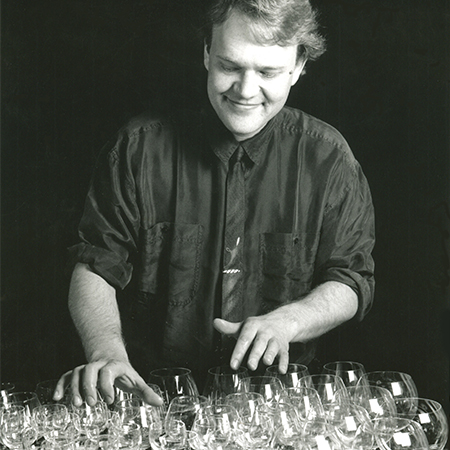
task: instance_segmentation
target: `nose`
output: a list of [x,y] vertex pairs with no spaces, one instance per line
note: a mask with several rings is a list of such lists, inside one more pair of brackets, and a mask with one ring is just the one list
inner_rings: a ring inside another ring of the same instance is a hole
[[240,76],[239,80],[236,81],[235,86],[236,91],[241,97],[245,99],[249,99],[257,95],[259,91],[259,87],[258,80],[256,74],[250,71],[244,71]]

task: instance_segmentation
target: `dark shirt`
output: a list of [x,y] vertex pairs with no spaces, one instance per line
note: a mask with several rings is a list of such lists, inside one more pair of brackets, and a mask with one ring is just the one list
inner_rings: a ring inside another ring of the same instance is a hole
[[[88,195],[80,228],[81,243],[72,248],[76,261],[83,262],[117,289],[123,316],[124,331],[132,361],[145,361],[145,370],[163,366],[183,366],[203,371],[221,361],[216,358],[219,341],[212,325],[213,319],[220,316],[222,261],[226,180],[229,159],[239,144],[220,122],[211,108],[201,113],[179,112],[170,116],[145,114],[131,121],[101,153]],[[342,136],[332,127],[298,110],[285,107],[258,135],[240,143],[244,149],[246,212],[244,244],[244,300],[243,317],[264,314],[283,304],[302,298],[316,286],[327,281],[337,281],[348,285],[357,293],[359,304],[356,320],[361,320],[370,308],[374,291],[374,265],[371,254],[374,243],[374,215],[370,192],[365,176]],[[292,350],[291,360],[306,361]]]

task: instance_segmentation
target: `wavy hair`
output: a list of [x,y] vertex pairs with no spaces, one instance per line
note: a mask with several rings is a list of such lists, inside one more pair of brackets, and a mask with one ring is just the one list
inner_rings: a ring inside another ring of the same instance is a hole
[[312,7],[309,0],[212,0],[206,13],[206,19],[204,29],[204,36],[207,46],[211,46],[213,27],[224,23],[235,9],[249,18],[249,24],[256,39],[263,44],[271,44],[284,46],[291,45],[298,45],[298,51],[297,58],[305,58],[313,61],[325,52],[325,40],[318,30],[317,13]]

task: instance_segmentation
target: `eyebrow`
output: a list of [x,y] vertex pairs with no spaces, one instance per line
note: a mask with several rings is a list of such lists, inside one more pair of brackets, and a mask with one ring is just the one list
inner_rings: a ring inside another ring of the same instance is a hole
[[[284,66],[264,66],[260,67],[257,67],[257,70],[262,71],[268,71],[272,72],[281,71],[285,70],[288,67]],[[216,55],[219,59],[230,64],[240,67],[241,65],[237,62],[220,55]]]

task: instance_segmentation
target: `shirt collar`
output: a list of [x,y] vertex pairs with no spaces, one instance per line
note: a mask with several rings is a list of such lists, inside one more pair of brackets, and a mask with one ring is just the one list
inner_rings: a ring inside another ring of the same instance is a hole
[[262,130],[254,136],[244,141],[237,141],[230,131],[225,127],[210,104],[209,104],[202,109],[204,128],[207,140],[217,157],[228,166],[229,160],[239,145],[241,145],[252,162],[258,165],[261,162],[263,155],[267,148],[266,144],[270,139],[273,133],[274,124],[279,120],[279,114],[270,120]]

